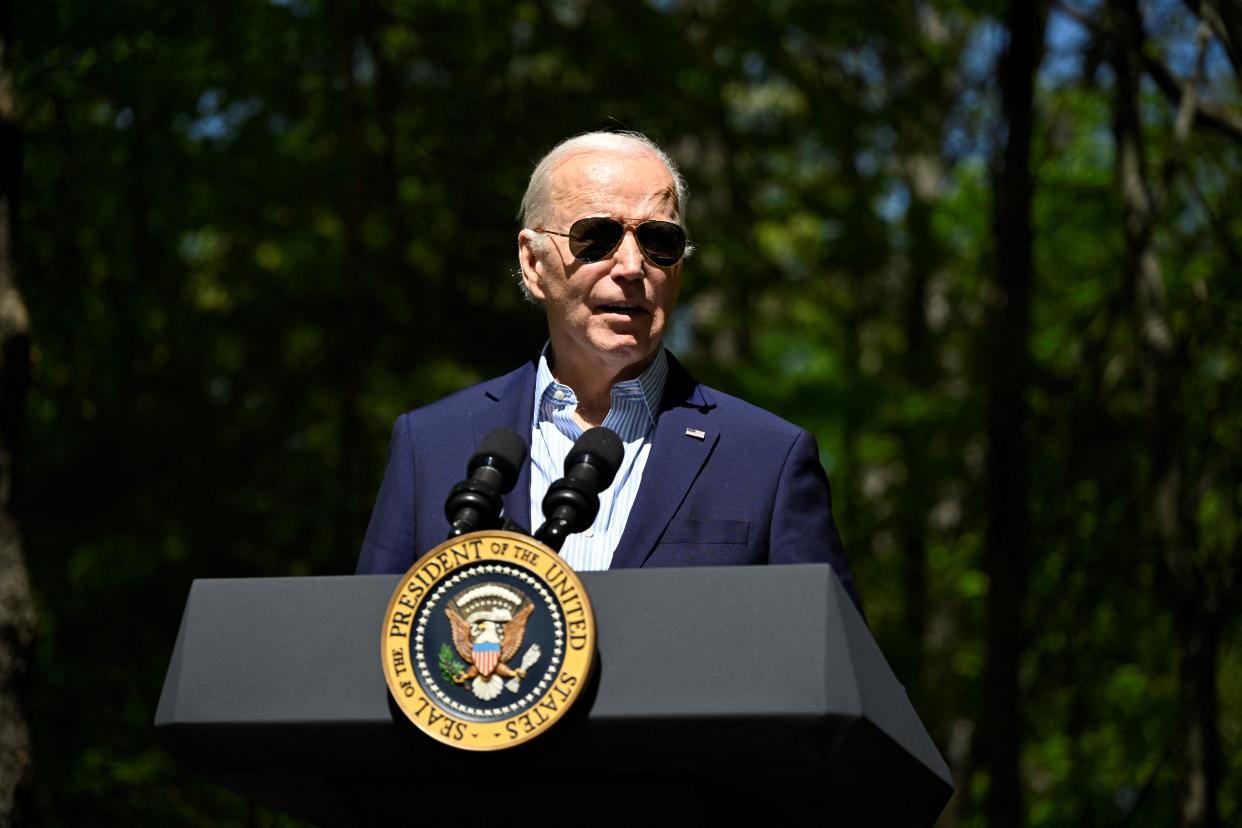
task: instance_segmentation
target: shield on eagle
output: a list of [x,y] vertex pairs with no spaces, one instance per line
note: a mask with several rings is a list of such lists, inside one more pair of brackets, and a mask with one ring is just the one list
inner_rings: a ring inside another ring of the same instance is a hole
[[495,671],[500,659],[500,644],[492,642],[475,642],[472,647],[473,661],[479,672],[485,679]]

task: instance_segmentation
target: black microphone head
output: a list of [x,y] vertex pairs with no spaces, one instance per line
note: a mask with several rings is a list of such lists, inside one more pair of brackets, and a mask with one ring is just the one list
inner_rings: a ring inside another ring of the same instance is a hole
[[487,465],[499,471],[502,477],[501,492],[506,493],[515,487],[521,467],[526,460],[527,450],[525,442],[517,432],[508,427],[498,427],[487,434],[481,442],[477,451],[471,458],[468,465],[468,474],[472,475],[480,466]]
[[601,426],[587,430],[575,443],[567,455],[564,466],[565,474],[569,476],[573,467],[585,462],[595,467],[600,478],[599,491],[606,489],[610,486],[624,458],[624,446],[618,435],[610,429]]

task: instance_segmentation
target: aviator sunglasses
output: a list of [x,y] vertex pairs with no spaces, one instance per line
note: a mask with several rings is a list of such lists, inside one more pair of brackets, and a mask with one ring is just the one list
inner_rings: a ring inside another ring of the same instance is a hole
[[672,222],[656,220],[631,222],[609,217],[586,217],[574,222],[567,233],[536,227],[534,231],[567,237],[570,251],[577,260],[586,263],[598,262],[613,253],[620,244],[627,230],[634,230],[636,241],[645,258],[653,264],[662,268],[672,267],[684,257],[686,246],[686,236],[682,227]]

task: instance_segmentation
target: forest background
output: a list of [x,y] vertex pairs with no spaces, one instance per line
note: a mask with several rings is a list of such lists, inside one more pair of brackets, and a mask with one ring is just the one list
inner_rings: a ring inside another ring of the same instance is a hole
[[190,580],[352,572],[397,414],[515,365],[542,344],[543,318],[521,300],[514,281],[517,204],[534,161],[561,138],[590,129],[640,129],[670,150],[691,183],[688,226],[697,246],[668,344],[704,381],[776,411],[818,435],[845,544],[874,633],[952,768],[958,788],[941,826],[1211,826],[1242,819],[1242,685],[1238,585],[1242,551],[1242,250],[1242,12],[1233,0],[687,2],[295,0],[202,3],[54,1],[0,6],[0,815],[20,824],[266,825],[282,819],[182,773],[157,744],[151,721]]

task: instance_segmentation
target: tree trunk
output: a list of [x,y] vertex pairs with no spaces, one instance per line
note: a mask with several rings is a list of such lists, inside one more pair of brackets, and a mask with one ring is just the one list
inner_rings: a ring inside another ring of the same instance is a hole
[[1146,162],[1140,112],[1140,89],[1144,32],[1137,0],[1109,0],[1108,13],[1112,63],[1117,78],[1114,129],[1116,148],[1116,178],[1122,207],[1125,281],[1133,304],[1139,352],[1139,371],[1147,400],[1151,475],[1151,512],[1154,534],[1169,579],[1159,588],[1171,592],[1180,651],[1178,723],[1182,748],[1178,814],[1181,828],[1213,828],[1220,825],[1218,798],[1222,767],[1217,716],[1216,676],[1221,612],[1212,590],[1204,589],[1203,575],[1196,559],[1197,537],[1193,487],[1186,482],[1184,420],[1180,410],[1184,368],[1169,316],[1161,267],[1153,243],[1157,212]]
[[11,79],[7,61],[10,38],[10,7],[0,3],[0,827],[21,823],[17,800],[30,764],[30,743],[22,687],[34,633],[34,607],[20,539],[12,512],[13,466],[30,370],[29,323],[26,309],[16,285],[13,245],[18,183],[20,172],[20,138]]
[[987,602],[987,660],[985,670],[983,752],[990,779],[986,805],[988,825],[1019,826],[1025,822],[1020,765],[1023,710],[1020,702],[1019,667],[1024,641],[1024,623],[1029,561],[1028,445],[1026,391],[1030,369],[1031,294],[1034,272],[1031,219],[1031,203],[1034,189],[1030,161],[1034,116],[1034,82],[1042,56],[1046,8],[1042,2],[1012,0],[1007,15],[1009,43],[1000,66],[1002,103],[1007,133],[1004,155],[994,184],[995,262],[987,297],[989,324],[987,434],[990,442],[987,467],[988,515],[983,564],[991,582]]
[[1220,616],[1204,605],[1194,596],[1185,596],[1176,621],[1181,653],[1178,675],[1178,714],[1183,754],[1178,804],[1178,826],[1220,826],[1221,822],[1218,806],[1218,792],[1221,786],[1223,769],[1218,721],[1217,674],[1220,633]]

